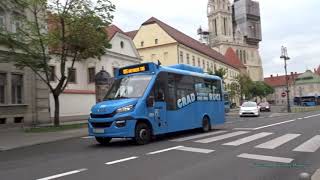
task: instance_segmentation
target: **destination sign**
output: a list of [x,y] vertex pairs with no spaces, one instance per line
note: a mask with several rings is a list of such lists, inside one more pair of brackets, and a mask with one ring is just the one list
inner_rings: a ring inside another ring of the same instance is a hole
[[120,69],[119,74],[121,75],[125,75],[137,73],[144,72],[149,70],[148,64],[145,64],[141,65],[133,66],[126,68],[124,68]]

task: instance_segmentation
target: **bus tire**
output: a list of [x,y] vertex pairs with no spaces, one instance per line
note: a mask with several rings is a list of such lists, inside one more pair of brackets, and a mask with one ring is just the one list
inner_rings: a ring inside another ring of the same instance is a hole
[[207,132],[211,130],[211,126],[210,119],[206,116],[204,116],[202,122],[202,130],[203,132]]
[[139,122],[136,126],[135,131],[135,135],[134,140],[137,145],[141,145],[148,144],[150,142],[152,134],[151,136],[151,130],[149,126],[145,123],[143,122]]
[[99,144],[104,145],[108,145],[112,138],[102,137],[95,137],[96,140]]

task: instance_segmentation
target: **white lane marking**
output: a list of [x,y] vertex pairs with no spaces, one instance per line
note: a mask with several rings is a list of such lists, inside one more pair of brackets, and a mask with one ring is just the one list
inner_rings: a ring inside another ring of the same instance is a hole
[[286,134],[284,135],[279,137],[266,142],[259,145],[255,146],[255,148],[272,149],[274,149],[294,139],[301,135],[302,134]]
[[182,146],[184,147],[181,147],[175,150],[178,150],[192,152],[203,153],[207,154],[215,151],[216,150],[206,149],[198,148],[188,147]]
[[254,128],[235,128],[232,130],[254,130]]
[[317,115],[313,115],[304,117],[304,119],[308,119],[309,118],[320,116],[320,114],[315,114]]
[[226,143],[222,145],[238,146],[252,141],[268,136],[274,133],[265,132],[260,133],[256,134],[243,138],[227,143]]
[[304,118],[298,118],[298,120],[302,120]]
[[313,152],[317,151],[317,150],[320,146],[320,135],[317,135],[315,136],[302,144],[294,149],[293,151],[302,152]]
[[250,154],[244,153],[237,156],[238,157],[244,158],[248,159],[251,159],[267,161],[283,163],[289,163],[293,161],[295,159],[287,158],[280,157],[268,156],[254,154]]
[[176,146],[174,147],[173,147],[165,149],[160,150],[147,153],[147,155],[152,155],[164,152],[176,149],[183,147],[184,146]]
[[80,138],[84,139],[90,139],[95,137],[93,136],[87,136],[83,137]]
[[235,128],[232,130],[256,130],[263,129],[269,127],[280,125],[286,123],[288,123],[296,121],[296,119],[292,119],[294,120],[290,120],[281,122],[268,125],[255,128]]
[[236,132],[230,133],[218,136],[207,138],[196,141],[194,142],[201,143],[208,143],[221,140],[233,137],[244,134],[248,133],[248,131],[238,131]]
[[137,156],[134,156],[126,158],[113,161],[105,163],[106,165],[110,165],[122,162],[131,160],[139,158]]
[[228,131],[217,131],[215,132],[211,132],[197,135],[185,137],[171,140],[169,141],[180,142],[190,140],[204,137],[214,135],[224,133]]
[[87,170],[89,169],[87,169],[83,168],[85,169],[80,169],[67,172],[51,176],[39,179],[36,180],[47,180],[56,179],[61,177],[70,175],[82,172]]

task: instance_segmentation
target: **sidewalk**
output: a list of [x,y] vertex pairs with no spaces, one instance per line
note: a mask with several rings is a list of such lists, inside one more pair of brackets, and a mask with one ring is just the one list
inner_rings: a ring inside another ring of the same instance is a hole
[[24,132],[24,129],[20,128],[11,128],[9,129],[4,129],[0,130],[0,152],[3,151],[29,146],[45,143],[72,138],[84,136],[88,135],[87,128],[83,128],[70,130],[51,132],[32,133],[28,133]]

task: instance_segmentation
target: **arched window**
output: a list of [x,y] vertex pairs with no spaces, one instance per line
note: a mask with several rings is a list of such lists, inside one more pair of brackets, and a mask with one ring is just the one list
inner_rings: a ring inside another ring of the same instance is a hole
[[158,39],[155,39],[155,44],[158,44]]
[[122,40],[120,43],[120,46],[123,50],[124,46],[124,42]]
[[141,47],[145,46],[144,45],[144,41],[141,41]]

